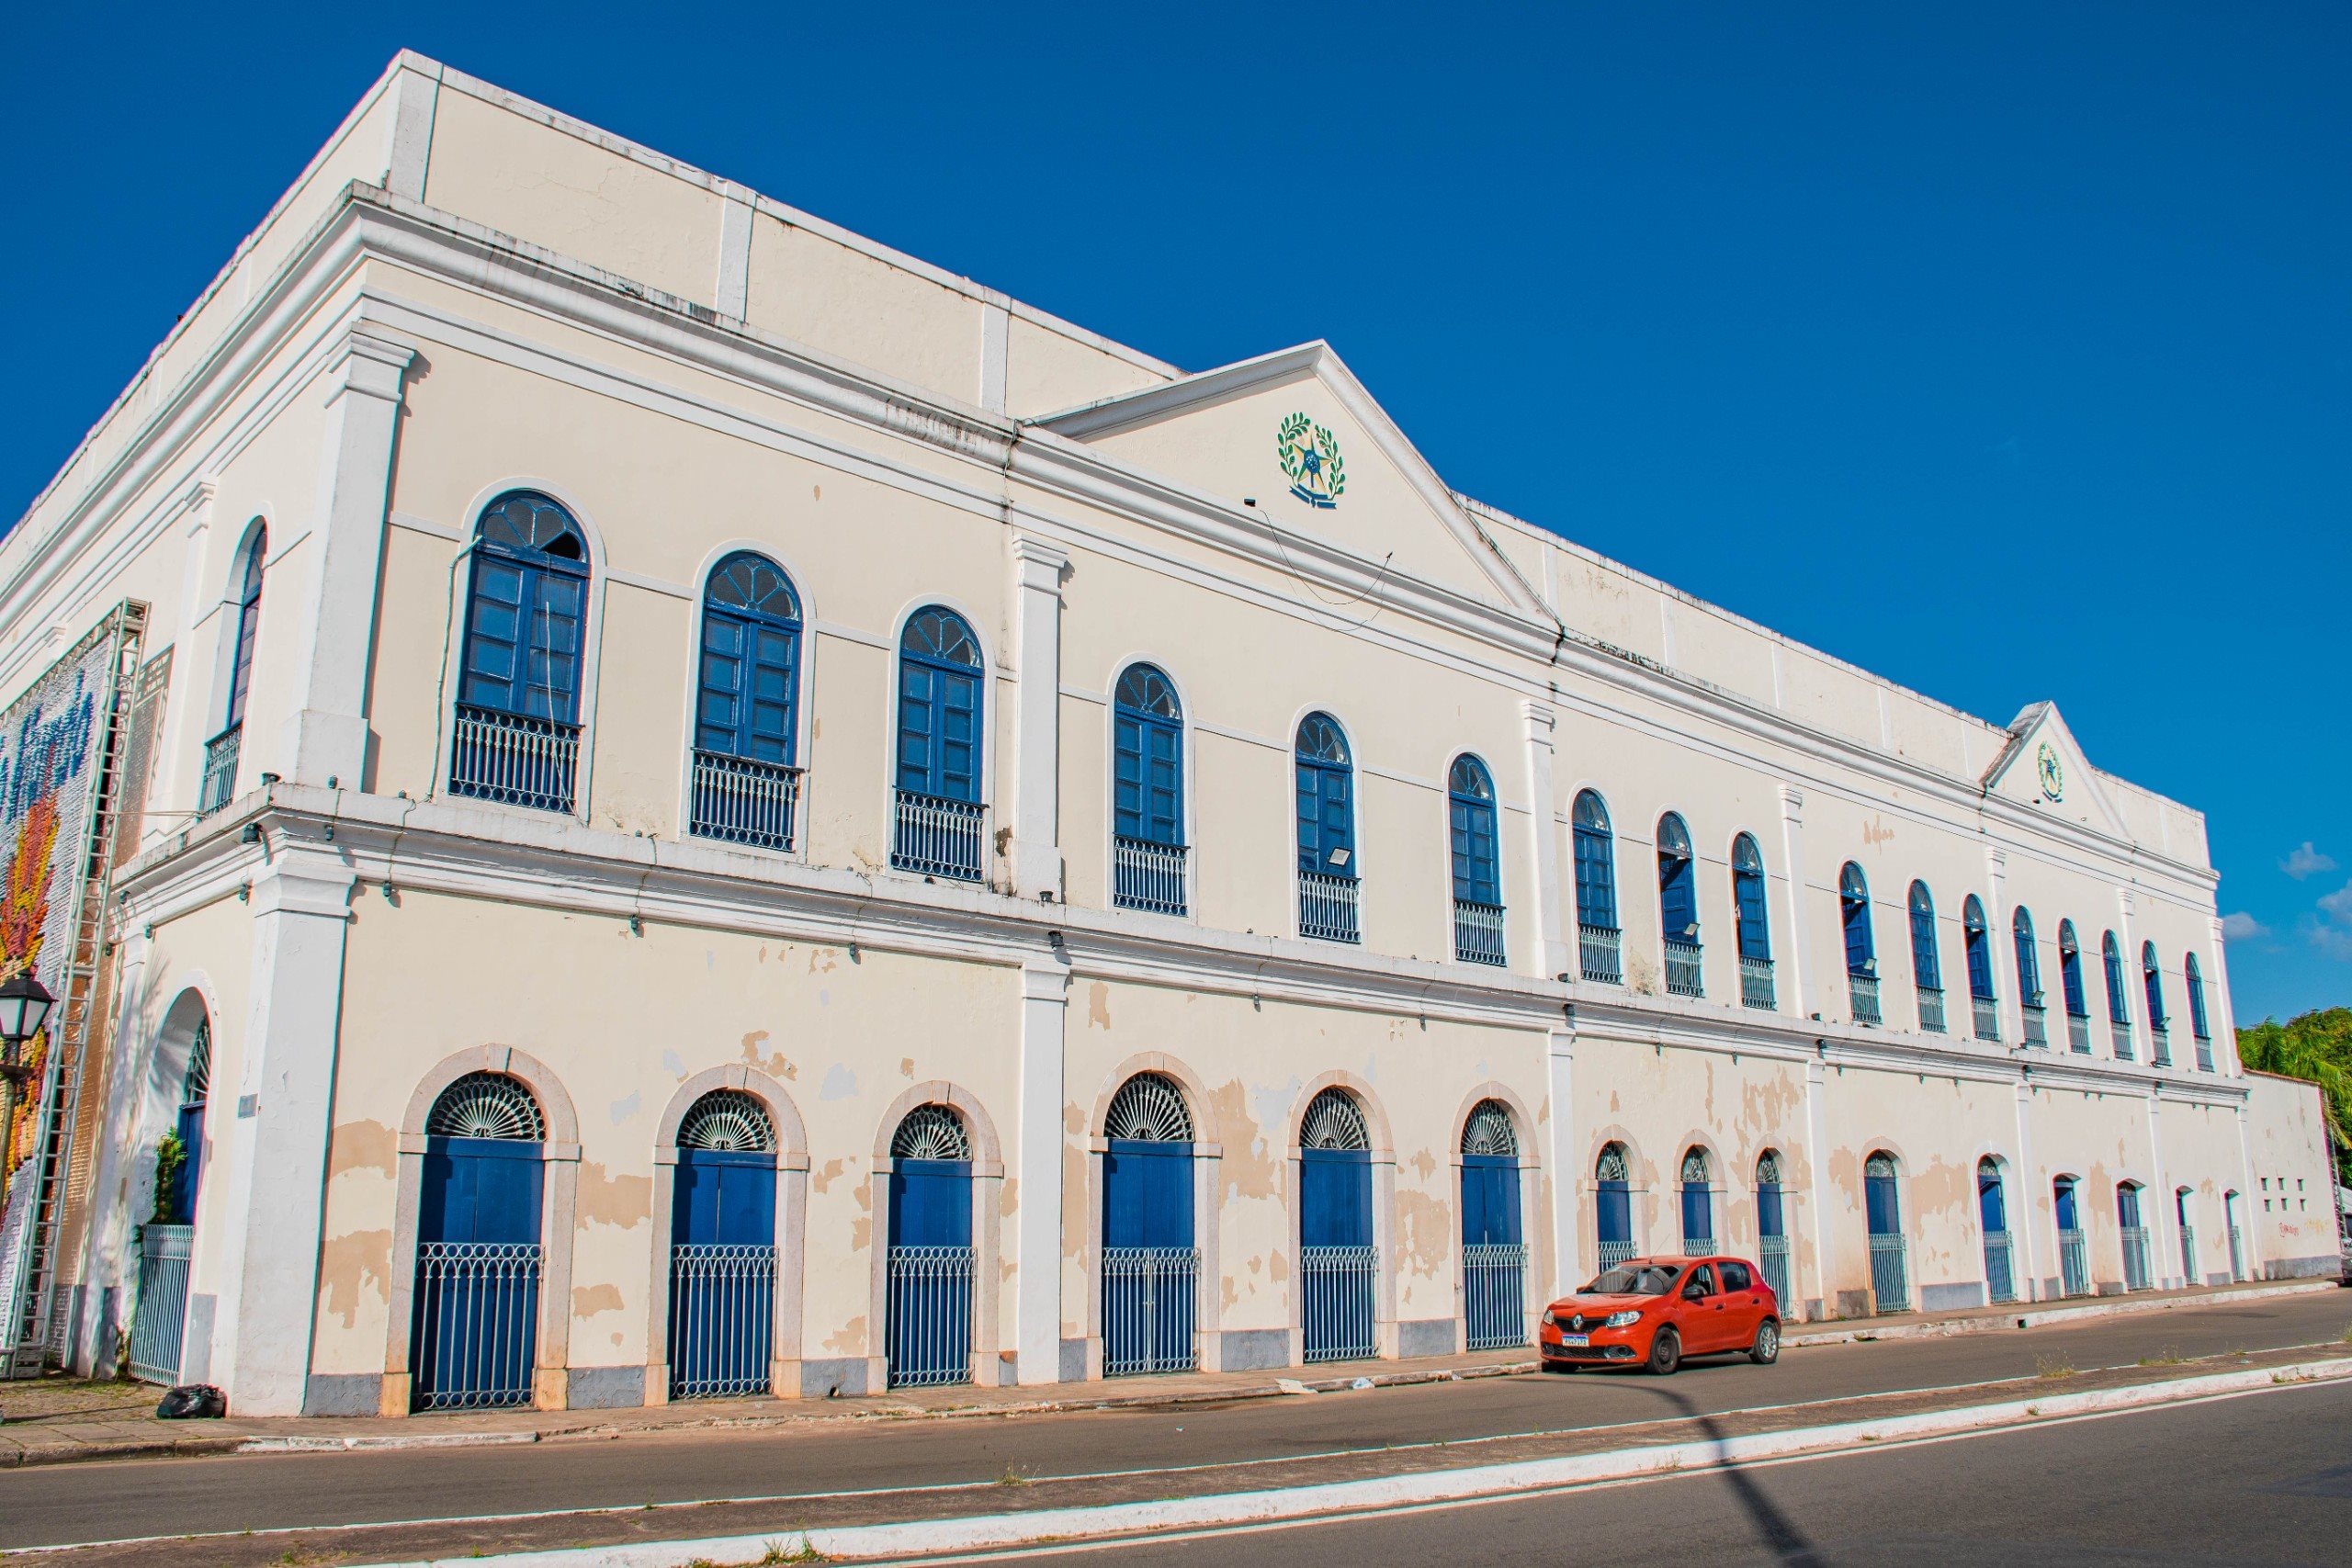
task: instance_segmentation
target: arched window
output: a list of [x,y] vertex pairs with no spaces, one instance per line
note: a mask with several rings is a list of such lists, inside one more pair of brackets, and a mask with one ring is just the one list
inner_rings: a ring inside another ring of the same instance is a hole
[[452,794],[567,813],[573,809],[579,736],[579,700],[589,572],[584,537],[563,506],[542,493],[517,491],[493,500],[480,517],[472,556],[452,757]]
[[2071,919],[2062,919],[2058,938],[2062,984],[2062,997],[2067,1016],[2071,1048],[2076,1054],[2088,1054],[2090,1050],[2086,993],[2082,968],[2078,939]]
[[707,579],[700,647],[690,831],[697,835],[780,850],[791,848],[797,791],[796,762],[801,611],[791,583],[775,563],[752,552],[738,551],[719,560]]
[[2103,971],[2114,1052],[2117,1059],[2130,1061],[2132,1057],[2131,1027],[2121,954],[2115,934],[2111,930],[2104,934],[2102,948]]
[[1601,1148],[1595,1168],[1597,1235],[1599,1265],[1604,1270],[1631,1258],[1634,1250],[1631,1230],[1629,1161],[1624,1145],[1613,1142]]
[[1848,861],[1840,871],[1839,898],[1851,1012],[1856,1022],[1874,1025],[1882,1021],[1869,890],[1862,872],[1858,864]]
[[1300,722],[1295,742],[1297,863],[1300,883],[1301,935],[1351,943],[1358,940],[1357,884],[1361,870],[1355,851],[1351,756],[1344,732],[1330,716],[1314,712]]
[[2046,1041],[2041,1028],[2044,1001],[2039,976],[2038,952],[2032,920],[2029,910],[2022,905],[2014,909],[2012,924],[2014,958],[2021,1004],[2025,1010],[2027,1043],[2039,1045]]
[[1683,1252],[1688,1256],[1705,1257],[1714,1252],[1710,1160],[1704,1148],[1693,1146],[1684,1155],[1679,1170],[1679,1192]]
[[1458,960],[1499,966],[1505,963],[1497,815],[1494,786],[1486,765],[1476,756],[1464,754],[1455,759],[1449,772],[1449,831],[1456,953]]
[[2211,1038],[2201,972],[2194,953],[2185,955],[2184,968],[2188,1010],[2197,1049],[2198,1066],[2201,1070],[2211,1071],[2213,1065],[2211,1049]]
[[207,814],[222,807],[233,795],[241,747],[241,736],[251,681],[267,542],[266,529],[257,525],[245,548],[237,592],[237,613],[226,696],[220,729],[207,745],[198,811]]
[[1114,902],[1118,906],[1182,916],[1188,909],[1183,785],[1183,724],[1180,699],[1165,673],[1151,664],[1136,663],[1121,672],[1114,699]]
[[1740,960],[1742,1001],[1749,1007],[1770,1010],[1776,1006],[1767,896],[1767,881],[1759,851],[1753,837],[1744,831],[1736,836],[1731,848],[1731,867],[1736,942]]
[[1758,1156],[1755,1171],[1760,1264],[1766,1282],[1784,1304],[1789,1298],[1789,1267],[1790,1247],[1784,1205],[1782,1159],[1778,1151],[1767,1149]]
[[1620,924],[1614,886],[1612,831],[1606,806],[1595,790],[1586,789],[1576,796],[1572,809],[1572,835],[1580,945],[1580,971],[1585,980],[1600,983],[1623,983]]
[[1936,932],[1936,919],[1931,895],[1923,881],[1916,880],[1910,886],[1908,896],[1908,920],[1911,952],[1919,1001],[1922,1029],[1940,1033],[1946,1026]]
[[2156,950],[2151,941],[2143,943],[2142,957],[2143,989],[2156,1066],[2168,1066],[2168,1018],[2164,1000],[2161,971]]
[[1994,1043],[1999,1039],[1997,1006],[1987,923],[1983,905],[1973,894],[1964,899],[1962,916],[1964,955],[1972,1002],[1973,1037]]
[[931,605],[910,616],[900,637],[898,713],[897,818],[891,864],[902,869],[962,880],[980,880],[983,854],[981,792],[984,720],[983,661],[978,643],[963,617],[944,606]]
[[1703,994],[1694,859],[1687,829],[1680,816],[1669,811],[1660,818],[1657,830],[1657,856],[1667,986],[1669,994],[1694,997]]

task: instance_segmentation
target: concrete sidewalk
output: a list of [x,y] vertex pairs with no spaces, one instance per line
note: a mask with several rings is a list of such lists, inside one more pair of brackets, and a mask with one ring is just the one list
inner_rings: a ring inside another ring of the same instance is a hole
[[[1510,1375],[1536,1370],[1532,1352],[1523,1348],[1401,1361],[1375,1360],[1270,1371],[1176,1374],[1039,1388],[961,1387],[900,1391],[872,1397],[806,1401],[753,1398],[616,1410],[495,1410],[390,1418],[266,1418],[165,1422],[152,1416],[160,1391],[145,1385],[58,1379],[0,1387],[0,1467],[177,1455],[470,1446],[823,1423],[1057,1412],[1249,1400],[1363,1386],[1384,1387]],[[1783,1342],[1789,1348],[1870,1340],[2007,1332],[2120,1315],[2231,1304],[2335,1290],[2335,1280],[2301,1280],[1830,1322],[1791,1328]]]

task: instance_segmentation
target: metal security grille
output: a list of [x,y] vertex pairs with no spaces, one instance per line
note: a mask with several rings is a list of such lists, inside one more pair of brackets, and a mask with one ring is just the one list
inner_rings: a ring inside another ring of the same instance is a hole
[[1999,1040],[1999,1013],[1997,1002],[1995,998],[1987,997],[1972,998],[1973,1032],[1975,1038],[1981,1041],[1997,1043]]
[[1922,1032],[1939,1033],[1946,1032],[1947,1023],[1944,992],[1942,988],[1922,986],[1917,990],[1920,1021]]
[[1590,982],[1614,985],[1623,983],[1622,951],[1622,933],[1619,929],[1579,923],[1579,964],[1582,978]]
[[2144,1226],[2120,1226],[2121,1258],[2126,1292],[2143,1292],[2151,1288],[2151,1272],[2148,1233]]
[[890,1247],[887,1257],[888,1319],[886,1349],[889,1386],[935,1386],[970,1382],[970,1315],[975,1253],[971,1247]]
[[1102,1259],[1104,1373],[1110,1376],[1190,1371],[1198,1366],[1194,1327],[1201,1257],[1196,1248],[1104,1247]]
[[456,707],[450,784],[452,794],[565,814],[572,810],[581,727],[551,719],[524,716],[462,704]]
[[1870,1237],[1870,1263],[1875,1311],[1880,1314],[1908,1311],[1907,1265],[1905,1241],[1902,1235],[1874,1235]]
[[1742,955],[1739,961],[1743,1004],[1748,1008],[1768,1010],[1777,1007],[1773,960]]
[[537,1242],[420,1242],[418,1261],[413,1400],[419,1409],[453,1409],[528,1404],[531,1401],[543,1249]]
[[198,815],[207,815],[224,807],[232,796],[240,759],[242,728],[240,725],[225,730],[207,743],[198,807]]
[[1301,870],[1298,874],[1299,920],[1301,936],[1337,942],[1353,943],[1359,942],[1359,886],[1356,879]]
[[2180,1227],[2181,1262],[2184,1286],[2192,1288],[2201,1283],[2198,1273],[2194,1227],[2184,1223]]
[[689,830],[696,836],[779,851],[791,850],[801,775],[797,768],[699,750],[694,753]]
[[1631,1241],[1602,1241],[1598,1244],[1598,1253],[1600,1267],[1604,1270],[1628,1260],[1634,1256],[1635,1248]]
[[1699,942],[1672,937],[1664,939],[1665,975],[1667,990],[1671,995],[1691,998],[1703,996],[1702,948]]
[[2085,1234],[2079,1229],[2064,1229],[2059,1232],[2062,1294],[2070,1297],[2086,1295],[2090,1290]]
[[891,863],[895,868],[971,882],[981,880],[984,807],[976,804],[922,795],[901,789],[897,792],[896,828]]
[[1376,1247],[1302,1247],[1302,1321],[1305,1360],[1311,1362],[1371,1358],[1376,1351],[1374,1303],[1379,1263]]
[[1784,1235],[1766,1235],[1760,1238],[1759,1261],[1766,1282],[1782,1304],[1782,1310],[1788,1311],[1790,1258],[1789,1239]]
[[2228,1228],[2228,1243],[2232,1280],[2244,1280],[2246,1277],[2243,1253],[2241,1229],[2236,1224],[2231,1224]]
[[177,1383],[182,1360],[193,1226],[150,1224],[141,1228],[140,1269],[129,1357],[133,1376],[145,1382],[167,1385]]
[[1882,1022],[1879,981],[1873,976],[1849,973],[1849,994],[1853,1021],[1860,1024],[1875,1026]]
[[2029,1047],[2042,1048],[2047,1046],[2046,1023],[2046,1009],[2039,1004],[2028,1003],[2021,1006],[2023,1042]]
[[777,1250],[772,1246],[707,1244],[673,1247],[670,1304],[671,1394],[677,1399],[731,1397],[767,1393],[770,1389]]
[[1483,1243],[1465,1246],[1464,1258],[1466,1348],[1475,1352],[1526,1344],[1528,1332],[1523,1287],[1529,1250],[1523,1245]]
[[1456,898],[1453,905],[1454,939],[1457,961],[1501,967],[1508,961],[1505,946],[1505,910],[1499,906]]
[[497,1073],[475,1072],[459,1077],[442,1092],[429,1113],[426,1131],[432,1136],[537,1142],[545,1140],[545,1120],[529,1090],[514,1079]]
[[1187,912],[1186,848],[1119,835],[1114,837],[1114,901],[1116,906],[1180,916]]
[[1992,1232],[1984,1236],[1984,1248],[1988,1298],[1994,1303],[2012,1303],[2018,1299],[2016,1284],[2012,1242],[2007,1232]]

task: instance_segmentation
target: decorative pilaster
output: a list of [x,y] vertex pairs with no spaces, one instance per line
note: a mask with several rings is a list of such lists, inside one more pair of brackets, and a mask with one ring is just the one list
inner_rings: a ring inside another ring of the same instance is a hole
[[1526,779],[1530,803],[1533,919],[1531,946],[1535,972],[1546,978],[1566,977],[1572,969],[1564,913],[1559,828],[1555,791],[1555,712],[1549,705],[1529,698],[1521,703],[1526,745]]
[[1575,1038],[1572,1029],[1562,1027],[1547,1031],[1546,1048],[1550,1184],[1553,1208],[1553,1296],[1573,1293],[1584,1278],[1578,1238],[1583,1158],[1577,1134],[1576,1102],[1573,1092],[1573,1059]]
[[1015,895],[1028,898],[1062,897],[1062,865],[1057,839],[1059,663],[1059,615],[1062,605],[1061,575],[1069,559],[1067,550],[1036,537],[1015,536],[1012,544],[1014,577],[1014,636],[1017,644],[1012,864]]
[[2218,1072],[2234,1077],[2242,1076],[2244,1069],[2236,1046],[2233,1003],[2230,988],[2222,919],[2217,917],[2211,919],[2208,942],[2211,972],[2205,989],[2205,1002]]
[[1831,1269],[1830,1235],[1842,1217],[1831,1213],[1832,1192],[1828,1175],[1829,1134],[1826,1122],[1825,1063],[1818,1054],[1805,1066],[1808,1193],[1805,1233],[1810,1241],[1814,1266],[1814,1286],[1823,1316],[1835,1316],[1838,1309]]
[[[2000,1025],[2005,1044],[2021,1049],[2025,1040],[2022,1010],[2028,999],[2022,995],[2022,979],[2017,969],[2015,935],[2006,886],[2006,851],[1988,846],[1986,859],[1990,900],[1986,911],[1987,961],[1999,1007]],[[2005,970],[2007,976],[2006,985],[2002,979]]]
[[2017,1281],[2021,1302],[2030,1303],[2041,1299],[2042,1280],[2037,1245],[2041,1228],[2034,1212],[2044,1184],[2034,1159],[2031,1134],[2031,1067],[2022,1069],[2015,1089],[2015,1113],[2017,1143],[2015,1206],[2010,1221],[2010,1235],[2023,1237],[2022,1256],[2012,1260],[2023,1277]]
[[276,770],[296,782],[324,786],[330,779],[357,789],[368,748],[367,701],[390,474],[404,374],[415,353],[406,345],[356,328],[346,335],[324,372],[328,387],[321,491],[310,551],[312,574],[282,667],[297,671],[297,702],[282,730]]
[[1025,1385],[1061,1381],[1061,1238],[1063,1150],[1064,1042],[1069,972],[1065,964],[1039,959],[1024,965],[1022,974],[1018,1126],[1012,1161],[1019,1204],[1014,1215],[1016,1382]]
[[2154,1063],[2154,1021],[2148,1012],[2139,947],[2134,930],[2135,896],[2130,887],[2118,887],[2120,962],[2123,1007],[2134,1060],[2144,1065]]

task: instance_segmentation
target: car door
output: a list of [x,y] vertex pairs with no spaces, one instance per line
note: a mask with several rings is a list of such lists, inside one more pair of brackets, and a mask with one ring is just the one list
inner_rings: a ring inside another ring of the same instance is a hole
[[1726,1342],[1725,1304],[1712,1264],[1696,1265],[1685,1280],[1681,1290],[1681,1332],[1686,1354],[1704,1354],[1724,1348]]
[[1719,1283],[1725,1301],[1727,1348],[1738,1349],[1752,1345],[1766,1311],[1753,1267],[1744,1261],[1718,1258],[1716,1265]]

